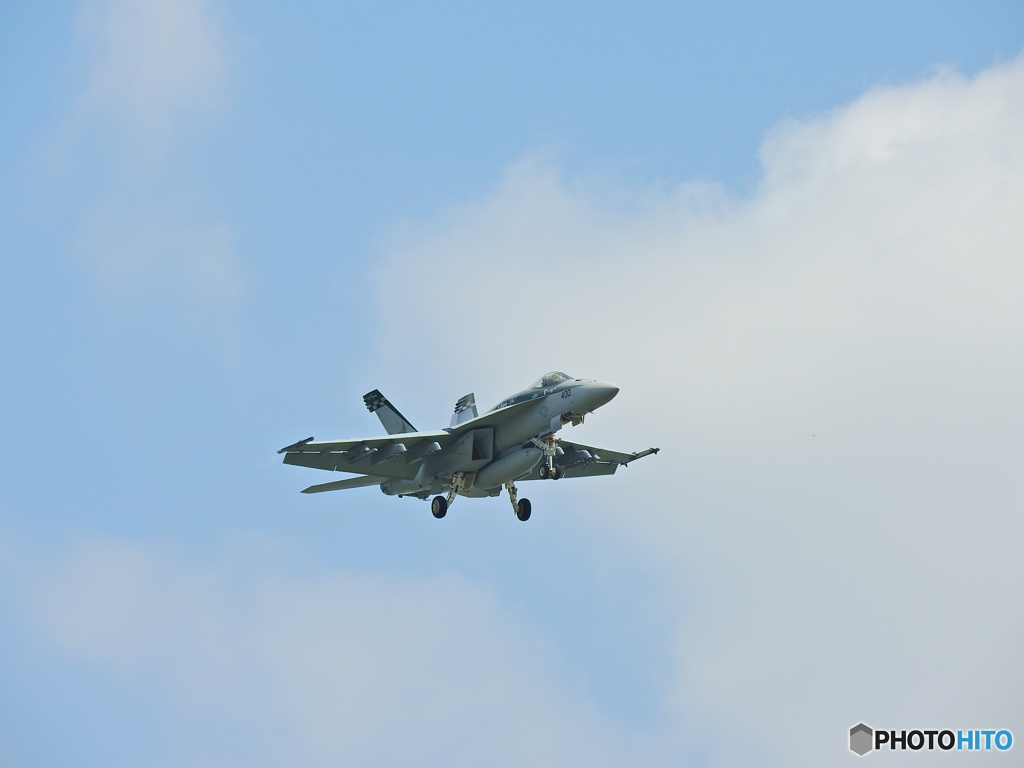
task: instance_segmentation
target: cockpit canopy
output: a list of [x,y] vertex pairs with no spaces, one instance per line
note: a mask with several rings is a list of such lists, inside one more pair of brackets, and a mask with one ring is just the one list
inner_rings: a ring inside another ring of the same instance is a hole
[[532,388],[545,388],[554,386],[573,379],[574,378],[562,372],[554,371],[546,374],[539,380],[532,385]]

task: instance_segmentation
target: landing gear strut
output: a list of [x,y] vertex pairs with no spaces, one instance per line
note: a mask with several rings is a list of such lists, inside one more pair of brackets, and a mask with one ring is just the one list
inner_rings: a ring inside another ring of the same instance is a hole
[[434,517],[438,519],[443,518],[446,514],[448,506],[448,500],[443,496],[438,495],[433,498],[431,504],[431,511]]
[[450,485],[450,489],[447,497],[439,495],[434,497],[431,503],[431,511],[434,517],[439,519],[444,517],[448,509],[455,499],[458,493],[465,488],[465,474],[461,472],[457,472],[453,474]]
[[553,434],[543,438],[532,438],[531,441],[544,452],[538,472],[541,479],[559,479],[564,475],[563,470],[554,463],[554,458],[559,451],[557,438]]
[[450,484],[450,489],[446,499],[448,507],[452,504],[459,492],[463,490],[465,483],[465,473],[461,472],[457,472],[453,474]]
[[504,484],[507,491],[515,513],[518,519],[522,521],[528,520],[531,516],[532,506],[529,500],[525,498],[521,499],[517,499],[517,489],[513,482],[507,482]]

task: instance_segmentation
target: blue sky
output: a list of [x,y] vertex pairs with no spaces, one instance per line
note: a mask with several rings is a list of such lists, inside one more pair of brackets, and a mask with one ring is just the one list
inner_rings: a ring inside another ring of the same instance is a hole
[[[758,722],[759,693],[701,682],[702,670],[743,669],[787,636],[825,632],[800,611],[727,659],[702,655],[761,624],[739,583],[763,577],[741,569],[726,543],[816,534],[809,548],[834,565],[804,563],[800,584],[820,578],[840,594],[861,577],[896,595],[918,560],[879,550],[869,578],[823,520],[839,520],[858,465],[871,514],[941,507],[961,489],[991,481],[995,496],[971,503],[1001,511],[1018,490],[1007,476],[1020,447],[1012,438],[1019,319],[1008,291],[1019,277],[1004,251],[1021,244],[1012,179],[1024,8],[1014,3],[748,3],[344,5],[93,0],[0,8],[0,346],[6,374],[0,380],[0,558],[0,762],[13,765],[430,764],[583,760],[585,744],[610,764],[741,764],[753,754],[722,744],[729,718]],[[421,504],[367,490],[307,499],[297,491],[317,478],[278,463],[276,448],[311,434],[323,439],[378,431],[360,396],[379,386],[420,429],[446,424],[453,401],[470,390],[487,407],[552,367],[621,384],[621,397],[572,437],[630,451],[660,443],[662,455],[594,485],[532,489],[536,515],[523,527],[496,501],[460,502],[440,525]],[[378,740],[341,737],[350,702],[323,694],[324,723],[301,707],[318,676],[350,680],[353,669],[299,670],[296,658],[331,659],[329,639],[348,636],[368,690],[480,717],[480,736],[446,730],[427,750],[400,713],[359,725]],[[450,690],[409,645],[372,644],[393,626],[429,634],[454,675]],[[814,429],[834,423],[849,442],[813,451],[776,431],[794,422]],[[507,701],[531,710],[518,725],[542,735],[495,747]],[[926,257],[951,242],[979,258],[931,275]],[[834,170],[860,151],[897,162],[845,176]],[[271,605],[294,614],[303,639],[279,637]],[[779,744],[762,759],[791,765],[812,758]],[[933,188],[938,225],[905,201],[930,199]],[[951,273],[967,287],[959,305],[942,286]],[[985,623],[988,637],[1019,640],[1019,630]],[[1019,586],[1019,571],[998,572],[986,585]],[[907,431],[862,427],[884,413]],[[223,681],[222,642],[240,646]],[[896,409],[922,380],[935,392]],[[891,223],[877,199],[895,198]],[[715,622],[739,611],[751,624]],[[982,171],[1008,173],[1005,189]],[[721,528],[679,521],[714,517]],[[306,593],[324,601],[302,613]],[[837,203],[811,217],[819,199]]]

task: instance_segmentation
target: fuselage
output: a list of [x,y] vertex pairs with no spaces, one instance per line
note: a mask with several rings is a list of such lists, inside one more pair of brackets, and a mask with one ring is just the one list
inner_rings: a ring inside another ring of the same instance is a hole
[[548,374],[534,386],[511,395],[489,411],[456,428],[463,437],[423,461],[413,480],[382,485],[384,492],[404,495],[427,491],[435,493],[450,489],[454,477],[461,477],[465,483],[458,493],[469,496],[485,496],[497,493],[502,485],[532,471],[545,455],[539,443],[566,425],[581,423],[585,416],[610,401],[619,391],[614,385],[594,380],[573,379],[563,374]]
[[503,401],[477,420],[485,420],[493,414],[497,415],[506,409],[529,402],[496,429],[495,442],[495,452],[499,457],[506,451],[536,438],[552,434],[566,424],[582,422],[583,418],[615,397],[619,390],[615,385],[593,380],[573,379],[548,386],[534,387],[516,393]]

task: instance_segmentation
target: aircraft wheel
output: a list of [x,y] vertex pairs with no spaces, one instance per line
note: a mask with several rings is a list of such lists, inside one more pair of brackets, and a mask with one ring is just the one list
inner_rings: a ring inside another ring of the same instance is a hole
[[550,473],[551,480],[557,480],[563,477],[564,473],[563,469],[557,465],[553,467]]
[[438,495],[433,498],[431,504],[431,512],[435,518],[440,519],[446,515],[448,504],[445,496]]
[[540,479],[548,479],[550,476],[550,470],[545,461],[542,461],[539,467],[539,473]]
[[532,506],[529,499],[523,498],[518,500],[517,505],[517,518],[521,521],[526,521],[531,517]]

